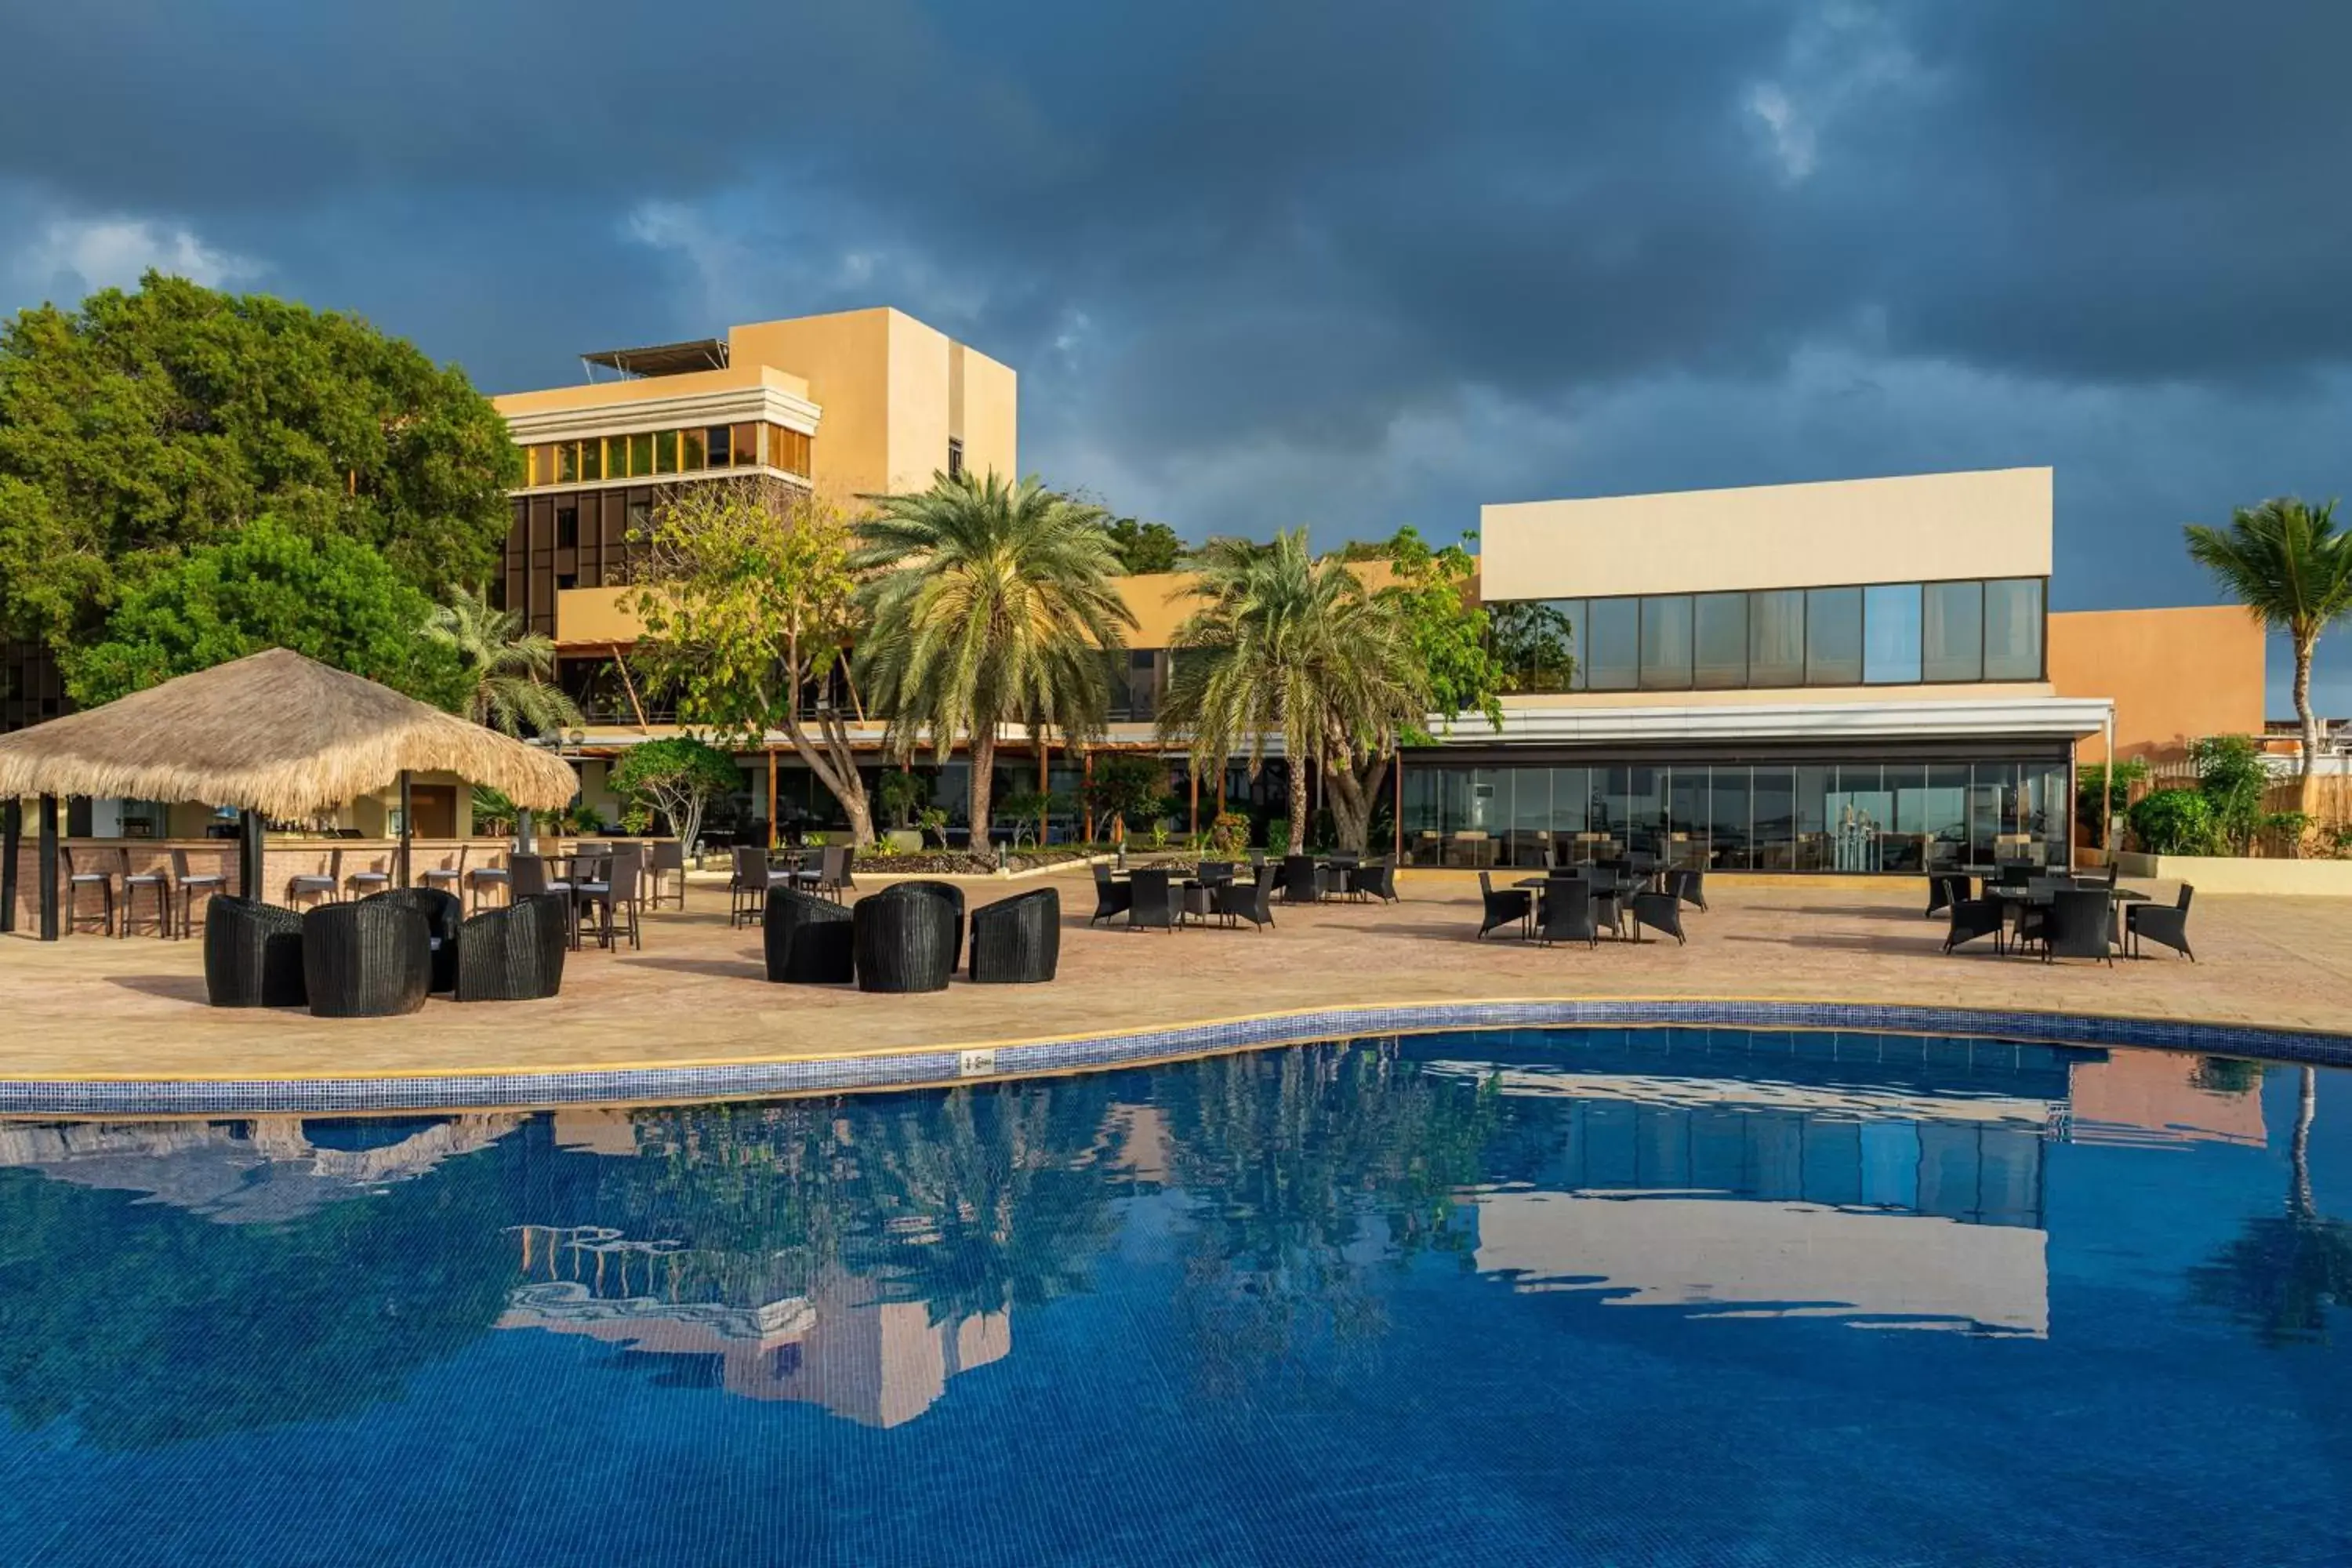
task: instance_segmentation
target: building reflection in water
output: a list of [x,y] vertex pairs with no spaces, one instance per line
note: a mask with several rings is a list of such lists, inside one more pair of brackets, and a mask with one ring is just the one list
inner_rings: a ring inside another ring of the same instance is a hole
[[1534,1039],[1481,1059],[1435,1056],[1427,1071],[1481,1083],[1504,1099],[1548,1101],[1555,1144],[1528,1167],[1471,1197],[1477,1266],[1527,1290],[1594,1290],[1617,1306],[1669,1306],[1717,1316],[1834,1316],[1861,1327],[1935,1328],[2044,1338],[2049,1331],[2044,1179],[2048,1142],[2084,1131],[2083,1091],[2097,1114],[2086,1126],[2100,1142],[2263,1142],[2260,1100],[2244,1082],[2209,1089],[2201,1059],[1955,1039],[1667,1030],[1623,1035],[1618,1045],[1562,1060]]

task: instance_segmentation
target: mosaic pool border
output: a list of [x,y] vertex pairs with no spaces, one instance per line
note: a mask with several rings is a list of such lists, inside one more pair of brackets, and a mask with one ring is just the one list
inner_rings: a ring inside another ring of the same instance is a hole
[[[1025,1043],[952,1045],[864,1055],[716,1064],[350,1078],[0,1080],[0,1114],[80,1116],[359,1112],[753,1099],[1056,1074],[1233,1050],[1349,1037],[1479,1028],[1673,1026],[1963,1035],[2043,1044],[2144,1047],[2352,1068],[2352,1036],[2240,1025],[1891,1004],[1601,998],[1347,1006]],[[972,1052],[990,1055],[988,1070],[966,1071]]]

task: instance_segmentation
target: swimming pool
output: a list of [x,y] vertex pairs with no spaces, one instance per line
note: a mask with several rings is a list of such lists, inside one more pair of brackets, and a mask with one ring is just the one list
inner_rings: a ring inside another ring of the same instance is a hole
[[1415,1035],[944,1092],[730,1106],[388,1119],[0,1124],[0,1560],[16,1561],[628,1563],[2318,1561],[2352,1557],[2352,1082],[2342,1073],[2163,1053],[1872,1035],[1653,1029]]

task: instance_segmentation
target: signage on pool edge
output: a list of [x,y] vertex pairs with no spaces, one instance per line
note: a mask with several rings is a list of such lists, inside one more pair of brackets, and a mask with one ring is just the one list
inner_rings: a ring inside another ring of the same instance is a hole
[[959,1057],[959,1076],[966,1078],[992,1075],[995,1071],[994,1054],[992,1048],[961,1050]]

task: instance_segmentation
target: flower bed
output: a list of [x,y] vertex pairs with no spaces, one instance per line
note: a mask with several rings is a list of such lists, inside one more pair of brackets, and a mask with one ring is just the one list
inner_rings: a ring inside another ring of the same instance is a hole
[[[929,850],[913,853],[886,852],[861,853],[856,860],[855,872],[882,875],[971,876],[993,874],[999,868],[994,853]],[[1024,871],[1082,861],[1099,852],[1082,846],[1055,846],[1039,849],[1034,847],[1007,852],[1003,864],[1006,870]]]

